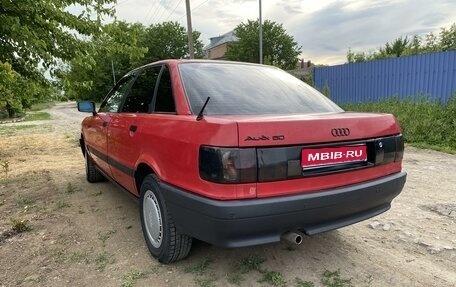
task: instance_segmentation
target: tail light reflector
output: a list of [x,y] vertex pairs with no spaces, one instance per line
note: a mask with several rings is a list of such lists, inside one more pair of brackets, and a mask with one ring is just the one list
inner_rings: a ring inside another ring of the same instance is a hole
[[257,182],[257,171],[256,150],[253,148],[247,148],[243,149],[237,148],[224,148],[205,146],[201,146],[199,154],[199,173],[201,178],[212,182],[223,183],[240,183]]

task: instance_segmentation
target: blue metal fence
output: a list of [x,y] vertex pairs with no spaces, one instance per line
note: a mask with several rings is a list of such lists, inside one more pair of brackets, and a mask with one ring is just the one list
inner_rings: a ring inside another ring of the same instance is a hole
[[325,67],[315,67],[313,77],[314,84],[321,92],[326,84],[330,91],[329,97],[338,104],[364,102],[370,101],[374,102],[386,98],[395,96],[399,98],[414,97],[420,95],[427,97],[432,100],[437,100],[445,103],[456,91],[456,51],[442,52],[395,58]]

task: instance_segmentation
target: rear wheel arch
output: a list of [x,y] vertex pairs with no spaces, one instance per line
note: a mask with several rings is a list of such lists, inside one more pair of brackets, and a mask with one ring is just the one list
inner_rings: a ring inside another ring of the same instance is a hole
[[156,173],[154,171],[148,164],[144,163],[140,163],[137,167],[134,175],[135,181],[135,185],[138,193],[140,196],[142,182],[143,182],[146,176],[150,174],[156,175]]

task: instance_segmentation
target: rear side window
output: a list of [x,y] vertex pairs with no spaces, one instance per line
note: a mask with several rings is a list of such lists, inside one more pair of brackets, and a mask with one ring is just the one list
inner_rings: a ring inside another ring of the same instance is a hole
[[150,105],[154,94],[155,88],[156,83],[162,66],[156,66],[154,67],[149,67],[142,70],[139,74],[124,102],[121,112],[128,113],[148,113],[150,109]]
[[183,63],[178,66],[188,99],[193,113],[198,113],[207,98],[211,98],[205,110],[205,114],[220,114],[231,115],[244,114],[248,115],[263,114],[300,114],[334,112],[341,112],[343,110],[323,95],[300,80],[282,70],[272,67],[246,64],[226,63]]
[[172,89],[171,78],[169,70],[167,66],[163,66],[162,72],[157,90],[157,93],[155,103],[155,107],[154,111],[156,112],[175,113],[175,106]]

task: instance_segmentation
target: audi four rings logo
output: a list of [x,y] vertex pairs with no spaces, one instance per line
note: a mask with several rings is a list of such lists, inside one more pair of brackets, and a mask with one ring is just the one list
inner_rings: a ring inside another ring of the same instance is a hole
[[350,134],[350,130],[347,128],[335,128],[331,130],[331,134],[335,137],[349,136]]

